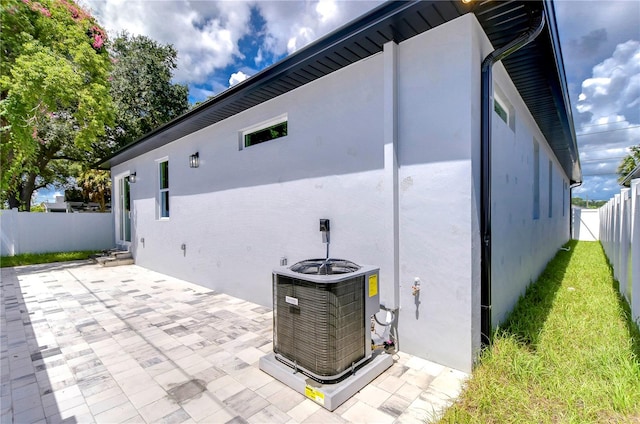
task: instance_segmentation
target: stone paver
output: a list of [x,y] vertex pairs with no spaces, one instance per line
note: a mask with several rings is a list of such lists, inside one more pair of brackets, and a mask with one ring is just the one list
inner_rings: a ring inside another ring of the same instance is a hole
[[331,413],[258,369],[258,359],[272,349],[272,310],[267,308],[133,265],[104,269],[86,261],[1,269],[0,286],[0,422],[5,423],[75,422],[90,423],[229,423],[424,422],[438,417],[460,392],[465,374],[401,352],[394,355],[394,365],[365,388]]

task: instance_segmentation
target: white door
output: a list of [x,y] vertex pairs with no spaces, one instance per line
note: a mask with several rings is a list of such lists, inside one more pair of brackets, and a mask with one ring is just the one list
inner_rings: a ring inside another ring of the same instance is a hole
[[128,245],[131,241],[131,209],[130,188],[129,175],[128,175],[117,178],[118,192],[118,209],[117,214],[118,224],[118,244]]

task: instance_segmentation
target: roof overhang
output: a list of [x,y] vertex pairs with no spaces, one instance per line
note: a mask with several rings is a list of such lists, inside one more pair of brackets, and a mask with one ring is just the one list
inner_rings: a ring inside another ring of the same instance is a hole
[[531,15],[545,9],[547,22],[543,31],[534,42],[503,60],[503,64],[567,175],[573,184],[582,180],[578,151],[553,6],[550,0],[490,1],[479,1],[466,4],[459,0],[434,1],[387,2],[302,49],[203,103],[186,113],[122,148],[101,162],[98,166],[107,169],[167,144],[297,88],[383,50],[383,45],[390,41],[399,43],[470,12],[474,13],[494,47],[500,47],[528,29]]

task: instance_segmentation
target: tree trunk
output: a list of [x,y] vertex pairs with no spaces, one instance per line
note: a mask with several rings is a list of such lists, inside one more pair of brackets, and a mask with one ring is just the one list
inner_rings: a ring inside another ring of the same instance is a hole
[[26,212],[30,212],[31,203],[31,199],[35,188],[35,181],[38,174],[31,172],[27,174],[26,180],[21,190],[21,201]]
[[7,196],[7,200],[9,208],[9,209],[20,208],[20,200],[16,193],[12,191],[13,192],[8,193]]

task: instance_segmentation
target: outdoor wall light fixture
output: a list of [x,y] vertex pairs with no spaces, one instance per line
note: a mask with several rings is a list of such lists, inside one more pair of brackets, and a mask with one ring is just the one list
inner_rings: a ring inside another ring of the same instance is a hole
[[189,164],[190,168],[198,168],[199,166],[199,152],[197,152],[189,156]]
[[136,173],[134,172],[130,174],[128,179],[129,181],[129,183],[135,183],[136,181]]

